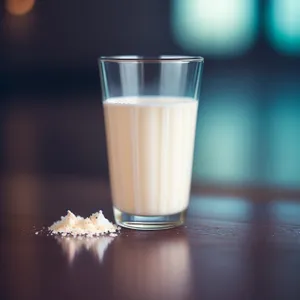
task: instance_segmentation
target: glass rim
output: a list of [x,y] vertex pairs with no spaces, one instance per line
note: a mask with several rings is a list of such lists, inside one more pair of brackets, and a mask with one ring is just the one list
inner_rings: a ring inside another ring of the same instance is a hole
[[115,55],[113,56],[100,56],[98,59],[99,62],[105,62],[126,63],[152,63],[171,62],[204,62],[204,58],[200,56],[178,55],[172,55],[150,56],[128,55]]

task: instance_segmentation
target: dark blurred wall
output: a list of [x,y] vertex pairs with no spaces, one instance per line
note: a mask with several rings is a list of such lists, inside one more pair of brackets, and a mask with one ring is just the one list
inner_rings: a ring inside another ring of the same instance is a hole
[[300,187],[300,90],[299,86],[300,46],[299,2],[292,0],[251,0],[247,1],[233,0],[185,0],[119,0],[35,0],[8,0],[1,2],[0,17],[0,74],[2,165],[6,170],[57,173],[99,175],[107,176],[105,140],[97,60],[100,55],[129,54],[151,55],[166,54],[189,54],[205,56],[204,75],[195,152],[194,181],[242,184],[277,185],[296,188]]
[[[279,64],[281,67],[299,65],[299,56],[300,50],[289,55],[280,55],[269,41],[273,34],[268,34],[268,17],[273,3],[281,3],[281,0],[250,0],[245,4],[235,0],[226,1],[222,0],[207,1],[153,0],[130,0],[126,1],[114,0],[92,0],[88,1],[78,0],[4,0],[0,12],[1,27],[0,40],[0,72],[2,89],[16,90],[25,88],[34,90],[39,89],[40,85],[52,85],[52,90],[68,82],[84,85],[97,84],[96,79],[97,68],[96,59],[101,55],[126,54],[154,55],[161,54],[203,54],[210,64],[210,69],[221,67],[225,68],[236,63],[242,68],[248,67],[249,63],[269,72]],[[290,21],[296,16],[285,15],[291,34],[297,30]],[[286,45],[294,44],[298,46],[299,41],[291,36]],[[288,10],[298,10],[297,1],[287,0],[286,3],[297,3]],[[236,48],[235,52],[226,50],[226,44]],[[232,22],[232,26],[223,26]],[[211,25],[206,21],[210,18]],[[278,36],[282,35],[279,28]],[[232,42],[235,38],[239,41]]]
[[33,80],[38,80],[43,85],[48,79],[47,74],[58,86],[61,80],[90,85],[91,81],[95,84],[95,75],[97,71],[96,60],[100,55],[125,54],[133,53],[142,54],[149,54],[170,53],[174,52],[174,46],[170,37],[169,18],[170,5],[169,1],[140,1],[136,0],[130,1],[104,0],[100,1],[64,0],[45,0],[36,1],[31,11],[24,15],[20,16],[13,15],[3,8],[1,14],[1,60],[0,71],[3,77],[9,77],[9,84],[14,89],[24,85],[29,86],[34,90],[36,86]]

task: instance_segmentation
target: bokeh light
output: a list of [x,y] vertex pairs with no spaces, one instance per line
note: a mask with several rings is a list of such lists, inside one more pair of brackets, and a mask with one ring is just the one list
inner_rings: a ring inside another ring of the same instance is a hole
[[241,184],[251,182],[257,179],[255,167],[253,163],[255,152],[254,148],[256,144],[255,136],[256,132],[256,109],[253,95],[249,91],[248,83],[239,87],[235,87],[237,80],[235,76],[227,80],[223,79],[222,82],[215,81],[213,86],[206,93],[205,97],[200,104],[195,144],[193,179],[196,182],[213,182]]
[[290,55],[300,54],[300,0],[271,0],[268,8],[266,22],[267,35],[273,47],[279,52],[283,54]]
[[275,220],[286,224],[290,224],[299,225],[300,223],[300,206],[299,202],[286,199],[279,199],[281,200],[277,200],[272,203],[271,204],[271,210],[272,216]]
[[35,3],[35,0],[6,0],[5,5],[6,10],[11,14],[14,15],[24,15],[30,12],[32,9]]
[[276,97],[270,107],[269,132],[269,157],[267,177],[268,183],[291,188],[295,187],[299,187],[300,183],[300,109],[299,96],[296,94],[294,95],[286,91],[277,95],[277,100]]
[[244,54],[253,44],[256,38],[257,28],[257,15],[258,9],[257,4],[257,0],[249,0],[245,1],[237,0],[190,0],[186,1],[178,0],[173,0],[172,23],[172,30],[175,41],[185,50],[193,52],[199,52],[204,55],[223,56],[234,56]]
[[192,196],[191,203],[193,209],[189,212],[192,214],[195,214],[204,218],[206,217],[227,220],[225,219],[236,220],[248,220],[252,209],[252,205],[247,199],[235,197],[206,196]]

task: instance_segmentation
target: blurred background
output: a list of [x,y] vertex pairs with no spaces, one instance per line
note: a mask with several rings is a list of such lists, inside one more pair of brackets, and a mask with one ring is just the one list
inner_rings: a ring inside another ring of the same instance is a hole
[[96,58],[102,55],[131,54],[149,55],[174,54],[200,55],[205,57],[205,63],[197,131],[193,179],[195,184],[271,187],[293,190],[300,188],[300,0],[129,0],[125,1],[109,0],[6,0],[0,4],[0,34],[1,168],[4,173],[63,175],[84,177],[107,178],[107,166],[101,94]]
[[[40,295],[57,297],[57,286],[67,295],[87,296],[100,289],[99,282],[110,288],[111,275],[84,259],[78,277],[66,267],[52,239],[35,237],[32,231],[51,224],[69,209],[85,217],[102,208],[109,220],[113,219],[109,191],[106,147],[97,58],[102,55],[134,54],[139,55],[202,55],[205,61],[196,138],[193,174],[194,190],[187,220],[188,229],[168,240],[162,235],[162,247],[154,241],[155,249],[171,251],[168,259],[162,261],[164,270],[172,262],[174,251],[184,247],[183,264],[191,247],[191,262],[196,289],[201,289],[203,296],[220,294],[225,299],[236,287],[246,297],[244,286],[252,286],[258,297],[266,300],[274,287],[276,298],[284,293],[285,298],[298,291],[297,277],[300,213],[300,0],[15,0],[0,0],[0,257],[0,299],[41,299]],[[138,240],[138,234],[131,239],[118,240],[110,257],[115,254],[116,262],[123,263],[118,246],[127,250],[127,244]],[[89,274],[98,274],[92,278],[104,278],[95,284],[78,285],[78,280],[84,283]],[[286,229],[278,227],[283,223],[298,226]],[[280,237],[294,242],[279,245]],[[214,285],[211,293],[208,283],[207,278],[212,278]],[[247,227],[237,226],[240,221],[249,223]],[[190,271],[178,268],[183,276]],[[88,290],[78,290],[79,286],[89,286]],[[185,231],[189,236],[189,243],[185,239]],[[122,272],[115,272],[117,280]]]

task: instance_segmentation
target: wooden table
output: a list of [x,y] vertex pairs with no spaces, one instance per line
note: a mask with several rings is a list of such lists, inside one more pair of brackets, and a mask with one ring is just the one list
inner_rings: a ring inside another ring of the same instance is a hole
[[[117,238],[106,237],[87,241],[60,239],[51,236],[34,234],[44,226],[49,226],[70,208],[74,213],[86,216],[102,208],[106,217],[113,220],[106,163],[103,113],[99,95],[85,93],[81,95],[60,95],[12,96],[8,99],[6,108],[1,107],[0,111],[3,122],[0,133],[1,142],[0,169],[0,300],[109,299],[172,299],[273,300],[282,299],[287,300],[300,299],[300,191],[268,187],[258,180],[257,186],[233,185],[229,186],[216,184],[206,185],[200,180],[194,185],[186,225],[179,228],[156,232],[131,231],[123,229]],[[264,158],[267,147],[262,142],[266,140],[264,134],[265,122],[258,122],[258,131],[253,165],[259,170],[265,171]],[[257,108],[257,113],[249,122],[266,119]]]
[[[43,234],[35,235],[36,231],[58,219],[68,209],[85,216],[102,208],[107,217],[112,220],[112,214],[108,182],[98,177],[78,177],[63,175],[32,175],[16,173],[3,173],[1,179],[1,223],[0,299],[26,299],[30,300],[41,299],[178,299],[220,299],[224,300],[259,299],[300,299],[300,218],[298,218],[300,210],[300,193],[293,191],[259,188],[207,186],[197,186],[193,188],[192,198],[188,212],[186,225],[175,229],[152,232],[127,230],[123,228],[118,238],[104,237],[87,241],[53,237]],[[284,199],[294,199],[294,203]]]

